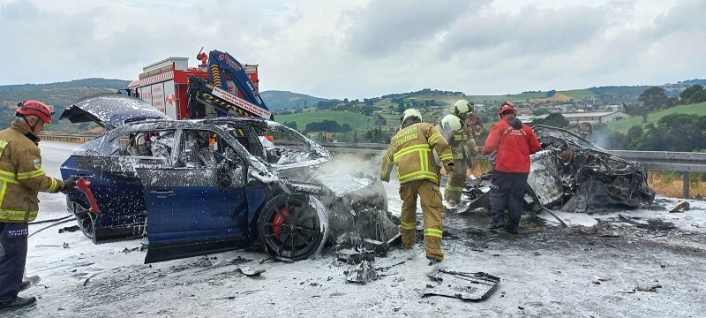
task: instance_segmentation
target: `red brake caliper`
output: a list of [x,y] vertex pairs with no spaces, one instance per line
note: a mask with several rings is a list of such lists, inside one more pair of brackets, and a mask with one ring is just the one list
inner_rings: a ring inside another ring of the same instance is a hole
[[278,234],[282,229],[282,225],[285,221],[284,217],[289,217],[289,209],[285,206],[283,206],[279,208],[279,213],[274,216],[273,219],[273,223],[272,230],[273,234],[277,235],[277,236],[280,241],[284,238],[280,238]]

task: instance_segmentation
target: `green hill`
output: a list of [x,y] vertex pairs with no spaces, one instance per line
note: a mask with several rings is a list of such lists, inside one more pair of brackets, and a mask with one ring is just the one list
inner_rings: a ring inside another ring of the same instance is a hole
[[270,91],[264,91],[260,93],[261,96],[270,110],[274,112],[286,109],[294,109],[298,107],[303,108],[314,106],[320,101],[327,99],[325,99],[314,97],[309,95],[293,93],[288,91],[282,91],[272,90]]
[[320,122],[326,119],[329,120],[338,122],[340,124],[347,124],[354,130],[365,130],[368,128],[373,128],[375,125],[375,119],[371,116],[367,116],[360,113],[356,113],[343,111],[310,111],[312,112],[295,113],[295,114],[275,116],[275,121],[280,123],[289,122],[296,122],[298,130],[302,131],[305,129],[306,125],[312,122]]
[[[694,104],[677,106],[653,113],[648,115],[647,122],[656,124],[660,118],[670,114],[680,113],[683,114],[690,114],[706,116],[706,102]],[[608,123],[607,127],[613,131],[625,133],[629,130],[629,128],[635,125],[642,125],[644,129],[645,124],[641,116],[634,116],[627,119]]]
[[[14,118],[17,102],[28,99],[37,99],[43,101],[55,110],[55,114],[53,117],[53,123],[57,123],[63,109],[82,97],[97,94],[115,92],[120,88],[126,88],[130,81],[123,80],[111,79],[89,78],[91,79],[72,80],[74,81],[43,84],[29,84],[0,86],[0,125],[7,125]],[[48,130],[56,129],[57,125],[53,124],[47,127]]]

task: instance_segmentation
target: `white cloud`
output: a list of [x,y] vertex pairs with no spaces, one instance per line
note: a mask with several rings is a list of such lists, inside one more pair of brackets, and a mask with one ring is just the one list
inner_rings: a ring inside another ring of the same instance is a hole
[[706,52],[706,20],[702,18],[706,3],[702,0],[601,0],[597,1],[529,0],[520,2],[513,0],[368,1],[278,0],[139,1],[81,0],[63,1],[41,0],[0,0],[0,60],[0,85],[52,82],[91,77],[135,79],[145,65],[170,56],[187,56],[195,66],[198,49],[229,51],[239,62],[260,64],[261,89],[266,90],[286,90],[328,98],[363,98],[427,88],[460,91],[470,94],[502,94],[533,90],[568,89],[607,85],[657,84],[704,77],[706,70],[703,57]]

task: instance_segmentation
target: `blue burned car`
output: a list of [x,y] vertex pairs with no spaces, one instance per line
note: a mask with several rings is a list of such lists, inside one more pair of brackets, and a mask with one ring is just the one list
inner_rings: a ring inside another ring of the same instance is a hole
[[[90,202],[86,193],[79,191],[66,196],[68,211],[75,215],[82,232],[95,243],[148,237],[148,249],[145,262],[150,263],[260,245],[269,255],[292,260],[302,259],[319,252],[326,245],[358,244],[363,241],[385,242],[397,236],[399,232],[388,210],[385,191],[379,180],[361,171],[359,165],[337,162],[327,150],[289,127],[268,120],[240,117],[218,117],[196,120],[172,120],[143,100],[116,94],[104,94],[81,99],[65,110],[61,117],[74,123],[95,122],[106,129],[103,134],[77,148],[61,167],[62,178],[85,178],[91,182],[90,188],[98,207],[98,213],[89,212]],[[265,135],[274,136],[276,143],[272,143]]]

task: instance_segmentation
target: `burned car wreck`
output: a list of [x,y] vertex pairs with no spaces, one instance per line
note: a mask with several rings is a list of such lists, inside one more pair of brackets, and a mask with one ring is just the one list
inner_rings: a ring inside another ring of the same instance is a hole
[[[615,156],[568,130],[544,125],[534,125],[533,128],[542,146],[541,150],[531,156],[531,168],[528,180],[528,190],[525,198],[527,210],[538,211],[545,208],[568,212],[590,212],[618,210],[651,206],[656,193],[647,185],[647,170],[643,167]],[[489,187],[492,171],[485,174],[478,179],[467,182],[464,192],[464,201],[468,203],[457,211],[461,212],[482,208],[489,209]]]
[[[95,243],[148,237],[146,263],[162,261],[261,245],[270,255],[289,260],[302,259],[319,252],[327,244],[358,244],[364,240],[385,242],[397,236],[399,231],[387,209],[387,197],[380,181],[361,172],[340,170],[327,150],[289,127],[267,120],[242,117],[218,117],[194,120],[173,120],[140,99],[114,94],[105,94],[83,98],[67,108],[60,117],[75,123],[94,121],[106,129],[104,133],[79,147],[61,166],[62,178],[82,178],[90,181],[90,193],[79,191],[67,195],[68,212],[75,215],[82,232]],[[94,197],[98,212],[92,213],[90,196]],[[267,136],[273,136],[279,142],[273,143]]]

